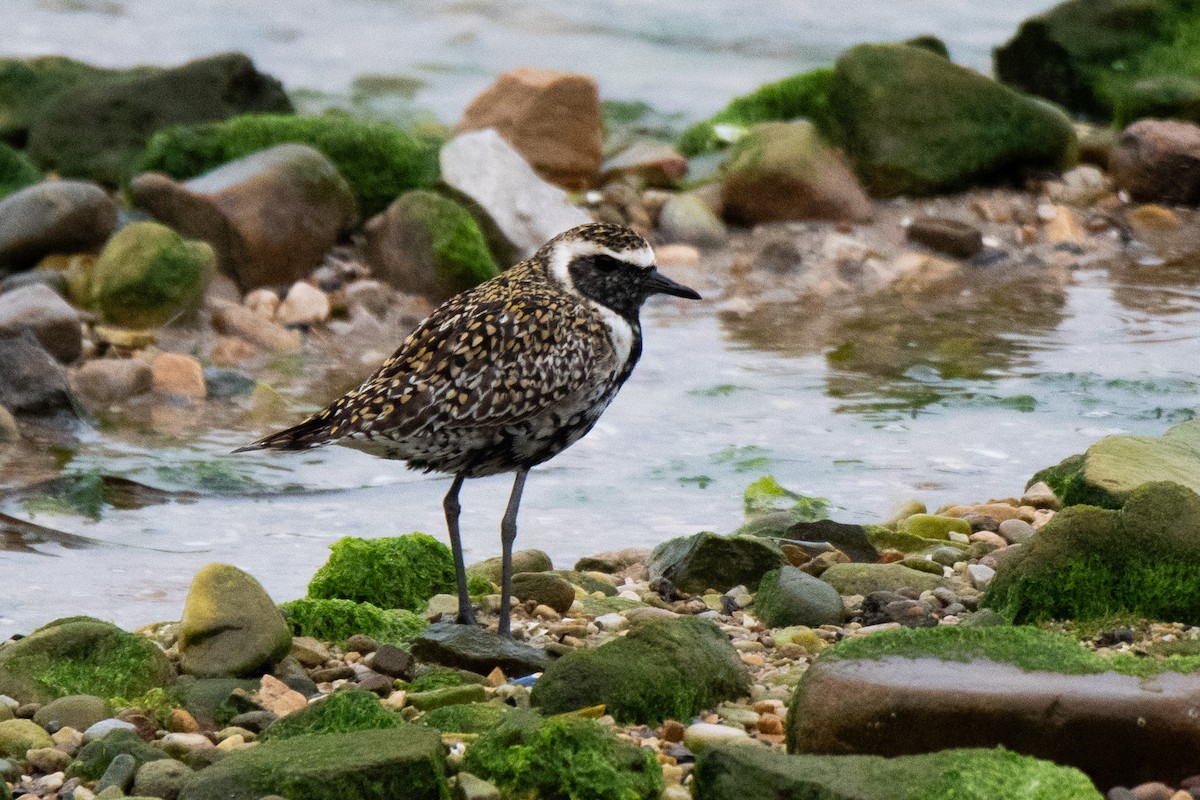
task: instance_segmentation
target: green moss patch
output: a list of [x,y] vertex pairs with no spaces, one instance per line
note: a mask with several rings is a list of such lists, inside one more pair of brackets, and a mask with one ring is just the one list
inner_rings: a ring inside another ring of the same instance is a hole
[[506,797],[537,797],[543,800],[657,800],[663,789],[661,770],[652,752],[620,740],[593,720],[566,715],[544,720],[526,712],[512,713],[495,728],[482,736],[468,749],[464,763],[465,770],[496,783]]
[[408,690],[412,692],[424,692],[442,688],[461,686],[467,681],[461,670],[438,667],[434,667],[423,672],[409,684]]
[[418,719],[418,723],[449,733],[484,733],[493,729],[515,711],[514,707],[495,702],[448,705],[430,710]]
[[280,604],[281,608],[295,636],[309,636],[318,640],[343,644],[351,635],[364,634],[382,643],[402,645],[410,641],[426,628],[428,623],[421,617],[411,611],[382,609],[372,603],[341,599],[300,599]]
[[25,154],[10,147],[0,141],[0,200],[20,189],[38,182],[42,179],[42,175],[32,162]]
[[161,171],[177,179],[189,179],[242,156],[286,142],[298,142],[312,146],[329,158],[352,188],[363,216],[368,217],[381,211],[407,190],[432,186],[437,180],[437,149],[388,123],[366,122],[342,116],[299,117],[259,114],[239,116],[219,123],[180,126],[158,132],[148,143],[144,159],[144,169]]
[[638,624],[626,636],[594,649],[573,652],[551,663],[532,690],[532,704],[552,714],[602,704],[619,721],[653,724],[666,719],[688,720],[701,710],[748,693],[750,679],[740,659],[725,635],[711,621],[688,617],[676,619],[650,620]]
[[432,191],[416,190],[404,194],[389,207],[388,215],[398,220],[420,240],[432,258],[432,269],[439,285],[440,293],[447,297],[473,287],[498,274],[499,268],[492,257],[482,230],[468,211],[455,201]]
[[378,696],[370,692],[358,690],[347,690],[334,693],[324,700],[311,704],[306,708],[278,719],[262,732],[259,740],[268,741],[287,739],[308,734],[346,733],[354,731],[390,728],[405,724],[403,718],[397,713],[383,706]]
[[434,594],[455,592],[453,559],[449,548],[426,534],[413,533],[404,536],[367,539],[345,537],[331,545],[331,557],[315,574],[308,587],[308,596],[312,599],[344,599],[373,604],[380,608],[420,610]]

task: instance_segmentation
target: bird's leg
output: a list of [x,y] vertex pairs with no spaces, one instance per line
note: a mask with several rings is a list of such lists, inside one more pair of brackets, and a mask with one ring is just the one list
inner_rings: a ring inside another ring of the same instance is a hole
[[500,636],[511,637],[511,620],[512,551],[516,533],[516,520],[523,489],[528,472],[528,467],[517,470],[507,508],[501,523],[502,563],[502,578],[500,615],[498,629]]
[[468,593],[463,551],[460,538],[459,517],[461,508],[458,498],[459,491],[464,481],[464,475],[460,473],[455,475],[450,488],[444,499],[443,504],[456,574],[459,609],[456,621],[460,624],[475,624],[476,620]]

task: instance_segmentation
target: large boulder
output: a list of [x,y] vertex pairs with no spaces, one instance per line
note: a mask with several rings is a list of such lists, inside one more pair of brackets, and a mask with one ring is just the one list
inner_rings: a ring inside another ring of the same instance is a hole
[[359,213],[365,218],[381,212],[397,197],[409,189],[431,187],[437,180],[437,150],[431,143],[419,140],[394,125],[380,122],[367,122],[340,115],[298,117],[273,114],[247,114],[221,122],[173,127],[159,132],[148,142],[142,169],[163,173],[177,180],[187,180],[211,171],[231,161],[285,143],[306,144],[316,149],[332,162],[355,196]]
[[158,130],[172,125],[218,120],[245,113],[291,113],[292,107],[278,80],[257,71],[248,57],[239,53],[225,53],[162,70],[135,70],[116,76],[106,76],[80,82],[52,99],[29,128],[28,153],[41,168],[69,176],[88,178],[114,187],[131,176],[147,140]]
[[0,338],[0,404],[14,414],[46,414],[73,409],[73,401],[67,375],[56,359],[40,344],[31,330],[25,329],[19,334]]
[[0,141],[0,200],[20,189],[38,182],[42,179],[42,175],[32,162],[23,152],[16,150]]
[[507,676],[520,677],[544,670],[547,664],[545,651],[474,626],[451,623],[437,623],[430,626],[414,639],[411,650],[414,656],[424,661],[450,667],[468,670],[486,675],[498,666]]
[[456,133],[494,128],[543,178],[567,189],[580,190],[596,184],[602,159],[602,125],[598,86],[591,76],[530,67],[520,67],[501,74],[494,84],[470,102],[456,128]]
[[81,181],[45,181],[27,187],[12,194],[0,201],[0,272],[31,268],[44,256],[54,253],[71,253],[98,249],[111,235],[117,224],[117,205],[108,193],[95,184]]
[[481,209],[519,258],[529,257],[546,241],[561,232],[592,221],[586,212],[570,203],[565,191],[544,181],[512,146],[493,129],[459,134],[440,150],[441,179],[451,188]]
[[921,48],[904,45],[859,45],[846,50],[837,61],[829,95],[830,108],[836,118],[839,144],[846,148],[867,191],[878,197],[946,193],[978,184],[1016,178],[1025,170],[1060,169],[1070,166],[1077,158],[1077,141],[1069,116],[1049,103],[1026,96]]
[[1015,621],[1028,622],[1055,619],[1102,619],[1117,613],[1200,625],[1200,494],[1172,482],[1147,483],[1132,493],[1120,511],[1075,505],[1060,512],[1012,556],[1002,560],[983,603]]
[[1108,659],[1083,648],[1071,637],[1029,627],[944,626],[883,632],[845,641],[828,650],[807,670],[791,702],[787,728],[789,752],[815,754],[866,754],[889,757],[926,753],[954,747],[1004,747],[1080,769],[1102,788],[1158,780],[1176,784],[1195,767],[1191,756],[1200,746],[1200,730],[1191,719],[1200,684],[1193,659],[1150,660],[1129,654]]
[[427,534],[413,533],[402,536],[371,539],[344,537],[331,545],[331,557],[315,574],[309,583],[308,596],[314,599],[346,599],[373,604],[381,608],[418,610],[423,609],[427,600],[435,594],[451,592],[455,590],[454,565],[450,549]]
[[733,146],[722,168],[722,203],[725,217],[731,221],[747,225],[769,222],[805,219],[858,222],[869,220],[872,214],[872,205],[840,153],[825,142],[812,123],[805,121],[790,122],[769,122],[756,124]]
[[496,275],[498,268],[489,251],[485,237],[471,214],[456,202],[434,192],[417,190],[402,195],[381,214],[368,221],[365,227],[365,259],[374,274],[402,292],[425,295],[435,302],[441,302]]
[[1200,204],[1200,125],[1186,122],[1147,119],[1136,122],[1125,129],[1110,156],[1109,164],[1116,187],[1127,191],[1132,198],[1139,201],[1194,206]]
[[281,795],[293,800],[327,800],[332,797],[359,800],[390,800],[401,797],[417,800],[443,800],[449,795],[444,768],[443,749],[438,731],[421,726],[407,725],[392,728],[305,736],[268,742],[230,754],[217,763],[196,773],[184,786],[178,800],[258,800],[266,795]]
[[251,153],[181,184],[160,173],[144,173],[133,180],[129,188],[133,202],[184,235],[208,242],[216,251],[221,267],[244,291],[267,285],[285,285],[308,276],[322,261],[329,250],[357,220],[356,201],[348,184],[324,155],[309,145],[288,143]]
[[784,566],[787,561],[781,550],[768,540],[749,536],[723,536],[710,532],[702,532],[692,536],[671,539],[656,546],[647,567],[651,580],[666,578],[684,592],[700,593],[710,589],[722,592],[740,584],[755,590],[766,572]]
[[216,271],[216,259],[213,249],[207,243],[186,240],[172,229],[156,222],[142,221],[130,223],[113,236],[86,275],[86,287],[80,286],[82,303],[98,312],[105,321],[118,325],[143,328],[160,325],[179,315],[197,309],[207,286]]
[[619,721],[652,724],[668,719],[687,720],[703,709],[714,707],[723,700],[733,700],[749,692],[749,676],[732,644],[713,622],[692,617],[642,620],[625,636],[593,649],[575,651],[550,664],[533,689],[531,699],[534,705],[547,713],[562,713],[601,704]]
[[733,746],[708,750],[698,757],[693,775],[693,796],[698,800],[783,800],[787,798],[819,798],[823,800],[895,800],[899,798],[952,798],[956,800],[995,800],[999,798],[1025,798],[1029,800],[1102,800],[1102,795],[1080,771],[1001,749],[950,749],[937,753],[893,758],[859,755],[789,755],[765,748]]
[[39,343],[62,363],[70,363],[78,359],[82,352],[82,333],[79,313],[56,292],[45,284],[31,284],[0,295],[0,336],[10,336],[25,328],[32,330]]
[[180,624],[179,647],[182,672],[202,677],[240,677],[261,674],[269,670],[291,651],[292,635],[280,612],[264,589],[253,577],[233,566],[215,563],[204,566],[195,576],[186,598]]
[[0,140],[22,148],[28,139],[30,126],[60,93],[85,81],[101,77],[114,77],[122,71],[101,68],[61,56],[41,56],[28,59],[8,58],[0,59]]
[[1155,481],[1171,481],[1200,493],[1200,420],[1191,420],[1174,426],[1159,437],[1116,435],[1106,437],[1090,446],[1084,454],[1071,456],[1054,466],[1040,471],[1031,478],[1028,485],[1043,482],[1049,486],[1064,505],[1087,504],[1113,509],[1121,508],[1132,492],[1144,483]]
[[754,614],[765,624],[773,628],[801,625],[811,627],[827,624],[841,624],[844,614],[844,609],[840,594],[828,583],[789,565],[767,573],[763,578],[754,600]]
[[0,646],[0,692],[23,702],[46,703],[56,698],[87,693],[105,698],[140,696],[151,689],[169,687],[174,681],[174,670],[164,653],[147,638],[127,632],[112,624],[87,617],[74,617],[49,623],[28,636]]

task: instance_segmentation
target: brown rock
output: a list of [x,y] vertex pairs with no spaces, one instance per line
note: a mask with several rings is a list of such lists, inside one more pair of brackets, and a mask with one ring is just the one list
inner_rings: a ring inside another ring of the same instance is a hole
[[601,178],[602,182],[632,178],[646,186],[657,187],[670,187],[675,185],[687,175],[688,161],[669,144],[647,140],[641,140],[634,143],[603,163]]
[[206,387],[201,364],[193,357],[178,353],[163,352],[157,355],[151,364],[152,384],[154,393],[202,400],[206,395]]
[[326,321],[331,313],[331,304],[328,296],[320,289],[306,282],[299,281],[292,285],[283,301],[279,304],[275,314],[276,321],[284,325],[311,325]]
[[186,710],[181,708],[176,708],[171,710],[170,717],[167,727],[169,731],[180,733],[197,733],[201,732],[201,727],[193,715]]
[[1193,754],[1200,751],[1200,729],[1193,712],[1200,699],[1200,676],[1171,673],[1145,678],[1108,673],[1080,675],[1025,671],[1014,665],[978,660],[967,663],[896,657],[877,660],[818,661],[806,672],[804,688],[794,703],[790,719],[792,752],[820,754],[870,754],[888,757],[929,752],[950,748],[1003,746],[1019,752],[1081,769],[1101,788],[1147,780],[1178,781],[1195,770]]
[[602,158],[602,125],[598,85],[590,76],[543,69],[522,67],[501,74],[492,85],[470,103],[456,127],[456,133],[493,128],[517,150],[534,169],[546,179],[567,189],[576,190],[596,185]]
[[667,720],[662,725],[660,731],[661,738],[667,742],[678,743],[683,741],[684,734],[686,730],[686,726],[679,722],[674,720]]
[[234,336],[222,336],[217,339],[210,352],[209,359],[214,365],[228,367],[236,366],[255,357],[259,353],[255,347],[244,339]]
[[906,230],[906,236],[909,241],[917,243],[944,254],[963,259],[970,258],[982,250],[983,246],[981,231],[973,225],[955,220],[937,217],[923,217],[913,220]]
[[255,693],[254,698],[260,707],[273,713],[280,717],[302,710],[308,706],[307,701],[303,694],[291,688],[286,684],[273,676],[268,674],[262,677],[259,690]]
[[1117,187],[1126,190],[1134,200],[1187,205],[1200,204],[1200,126],[1182,121],[1145,119],[1134,123],[1125,129],[1111,156],[1110,168]]
[[72,376],[73,386],[79,394],[96,404],[103,405],[121,402],[131,397],[151,391],[153,386],[151,367],[139,358],[105,358],[86,362]]
[[286,285],[306,276],[319,265],[340,234],[353,226],[357,216],[355,201],[348,185],[328,159],[316,149],[300,144],[283,144],[245,156],[182,184],[158,173],[145,173],[132,180],[129,191],[134,203],[187,237],[204,240],[215,248],[221,268],[245,290],[265,285]]
[[230,336],[237,336],[264,349],[279,353],[292,353],[299,352],[302,343],[299,333],[287,329],[240,305],[222,302],[211,303],[213,310],[213,325],[218,332]]

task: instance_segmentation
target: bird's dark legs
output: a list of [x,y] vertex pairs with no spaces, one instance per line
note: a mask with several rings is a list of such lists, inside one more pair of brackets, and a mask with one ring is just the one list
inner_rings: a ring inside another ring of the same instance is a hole
[[502,559],[502,580],[500,614],[498,631],[501,636],[510,637],[511,633],[510,617],[511,613],[512,551],[516,533],[516,520],[523,489],[528,472],[527,467],[517,470],[508,504],[501,525]]
[[456,474],[444,499],[443,504],[456,573],[459,608],[457,622],[461,624],[475,624],[476,621],[473,608],[469,599],[463,551],[460,538],[459,517],[461,508],[458,498],[459,491],[464,481],[464,474]]

